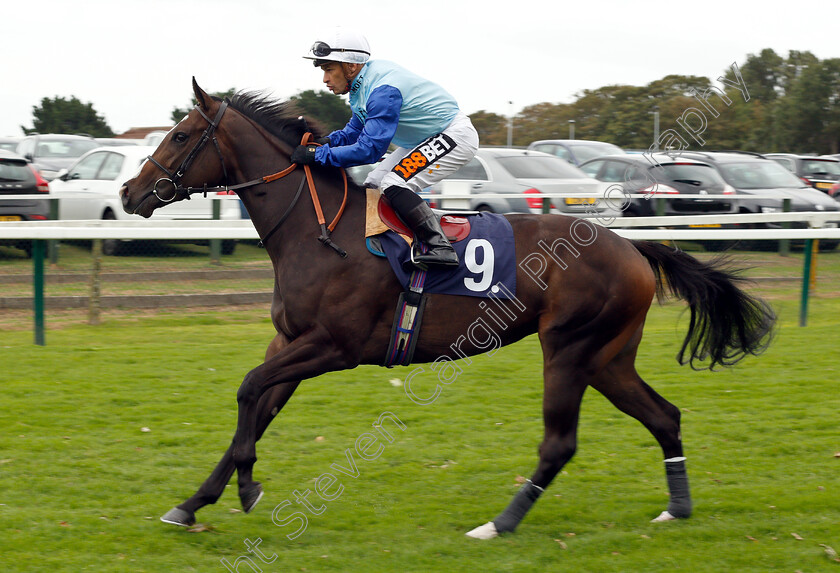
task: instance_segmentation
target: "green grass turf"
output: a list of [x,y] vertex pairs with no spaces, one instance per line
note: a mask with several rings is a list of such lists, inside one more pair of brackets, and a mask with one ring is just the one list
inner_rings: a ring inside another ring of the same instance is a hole
[[[777,338],[766,354],[719,373],[695,372],[673,360],[687,323],[679,303],[652,309],[637,363],[643,378],[683,411],[683,434],[696,512],[690,520],[656,524],[648,522],[668,505],[661,451],[649,433],[590,389],[583,402],[578,452],[514,533],[488,542],[465,538],[464,532],[497,516],[536,465],[536,448],[541,436],[541,357],[535,337],[472,361],[431,405],[417,406],[393,380],[404,380],[414,369],[364,367],[305,382],[259,443],[255,478],[263,482],[267,495],[250,515],[240,513],[234,480],[218,503],[198,512],[199,532],[160,523],[159,516],[194,492],[228,446],[235,424],[237,388],[244,374],[260,361],[273,331],[264,311],[163,313],[150,316],[108,318],[100,327],[73,325],[49,331],[47,347],[36,347],[28,329],[0,332],[0,429],[0,562],[4,571],[226,571],[222,558],[232,564],[247,553],[245,541],[257,542],[269,564],[251,555],[262,571],[788,571],[840,571],[830,549],[840,551],[837,333],[840,298],[812,299],[809,327],[799,329],[796,300],[774,300],[781,319]],[[332,464],[347,466],[345,451],[387,410],[405,423],[375,461],[356,458],[358,478],[337,473]],[[332,502],[309,500],[325,509],[315,516],[294,502],[294,491],[314,490],[316,477],[335,472],[344,489]],[[308,513],[308,527],[294,540],[288,538],[298,524],[280,527],[271,520],[276,507],[278,519],[299,510]],[[255,571],[240,559],[238,571]]]

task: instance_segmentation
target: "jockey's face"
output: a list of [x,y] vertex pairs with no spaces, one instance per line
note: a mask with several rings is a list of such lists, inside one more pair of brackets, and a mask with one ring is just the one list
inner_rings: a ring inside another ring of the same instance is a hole
[[348,93],[350,88],[350,83],[362,68],[362,65],[336,62],[327,62],[320,66],[324,73],[323,80],[329,90],[336,95],[340,95]]

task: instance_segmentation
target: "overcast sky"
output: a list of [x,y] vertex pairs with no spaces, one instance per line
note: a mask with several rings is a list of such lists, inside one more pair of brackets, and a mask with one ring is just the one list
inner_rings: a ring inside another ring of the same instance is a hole
[[22,135],[21,126],[32,127],[32,109],[45,97],[76,97],[92,106],[118,134],[132,127],[169,125],[172,109],[190,105],[192,75],[209,92],[231,89],[263,89],[284,99],[306,89],[322,90],[321,75],[303,56],[320,31],[339,25],[356,28],[368,37],[374,57],[392,60],[436,82],[453,94],[466,114],[484,110],[509,116],[536,102],[569,103],[579,91],[614,84],[644,85],[669,74],[696,75],[716,79],[734,62],[741,64],[748,54],[771,48],[785,57],[790,49],[809,50],[821,59],[840,57],[840,2],[829,1],[806,5],[707,0],[698,3],[596,0],[564,3],[552,0],[495,3],[487,0],[364,1],[302,0],[87,0],[83,3],[60,0],[6,1],[1,12],[3,53],[0,77],[0,135]]

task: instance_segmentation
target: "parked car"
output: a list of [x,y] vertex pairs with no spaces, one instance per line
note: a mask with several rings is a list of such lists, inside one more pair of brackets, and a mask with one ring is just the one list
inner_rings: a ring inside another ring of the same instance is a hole
[[[369,164],[353,166],[345,168],[349,178],[356,184],[363,187],[368,174],[389,155],[386,152],[385,156],[374,164]],[[430,194],[430,189],[427,187],[419,192],[418,195],[424,199],[432,208],[436,208],[437,204],[432,198]]]
[[[581,164],[581,170],[591,176],[612,186],[620,186],[620,193],[609,192],[610,199],[617,203],[622,201],[622,195],[643,194],[647,197],[625,199],[623,204],[624,216],[654,216],[661,210],[661,215],[687,215],[732,214],[738,213],[739,209],[734,188],[726,183],[715,168],[707,163],[691,159],[675,158],[665,154],[624,154],[593,159]],[[728,243],[721,241],[703,241],[703,245],[710,250],[719,250],[727,247]],[[708,198],[709,195],[730,195],[730,198]],[[723,227],[723,224],[706,224],[695,226],[712,227]],[[662,199],[661,207],[657,202]]]
[[101,145],[93,138],[88,136],[56,134],[32,134],[21,139],[17,144],[16,152],[26,158],[41,174],[48,181],[53,180],[61,169],[68,167],[86,152]]
[[121,138],[94,138],[101,146],[107,146],[111,147],[133,145],[143,145],[145,144],[143,139]]
[[0,149],[8,151],[15,152],[18,144],[21,138],[9,137],[0,137]]
[[[50,193],[49,184],[23,157],[15,153],[4,149],[0,149],[0,222],[7,221],[25,221],[46,220],[49,215],[49,202],[42,197]],[[24,250],[31,257],[31,240],[1,240],[2,244]],[[2,199],[10,195],[31,195],[33,199]]]
[[[569,193],[577,196],[553,200],[551,212],[587,218],[596,217],[603,222],[621,216],[622,212],[603,199],[608,186],[588,176],[578,168],[555,156],[536,151],[510,148],[480,148],[473,159],[447,178],[431,186],[433,200],[439,202],[442,208],[467,208],[473,210],[501,213],[542,213],[543,194]],[[446,194],[467,194],[490,195],[467,200],[447,199]],[[493,197],[493,194],[518,194],[519,198]]]
[[[837,220],[827,222],[826,227],[836,228],[840,222],[840,205],[825,194],[810,187],[805,182],[777,163],[760,154],[744,152],[697,152],[681,151],[679,157],[698,159],[716,167],[726,182],[735,189],[739,200],[739,210],[743,213],[772,213],[783,212],[783,199],[790,199],[792,212],[838,212]],[[820,249],[830,250],[838,247],[838,240],[821,240]],[[782,228],[781,223],[764,223],[747,225],[753,228]],[[791,222],[791,228],[805,228],[808,224],[804,222]]]
[[[665,154],[635,155],[626,154],[615,156],[607,156],[587,161],[581,165],[581,170],[600,181],[621,185],[626,194],[650,194],[649,198],[631,198],[625,208],[625,216],[650,216],[656,214],[656,207],[651,198],[660,194],[664,199],[664,215],[709,214],[729,214],[738,212],[738,205],[734,189],[724,181],[716,169],[707,163],[691,159],[675,158]],[[703,197],[708,195],[732,195],[729,199]]]
[[347,167],[346,170],[348,177],[356,184],[360,186],[364,186],[364,181],[372,170],[381,163],[384,159],[388,157],[388,152],[383,157],[383,158],[376,162],[371,164],[360,165]]
[[580,165],[585,162],[594,158],[609,155],[623,154],[625,152],[621,148],[613,144],[599,141],[587,140],[580,140],[558,139],[556,140],[541,140],[532,142],[528,147],[529,150],[535,150],[555,155],[575,165]]
[[833,157],[800,155],[783,153],[769,153],[764,156],[775,161],[803,180],[807,184],[827,194],[829,190],[840,178],[840,160]]
[[149,133],[144,137],[143,141],[143,145],[148,145],[158,147],[169,132],[158,130]]
[[[67,169],[62,171],[51,184],[52,193],[59,198],[58,216],[60,220],[97,220],[104,219],[125,220],[142,220],[141,216],[128,214],[123,210],[119,190],[124,181],[132,178],[156,147],[134,145],[114,147],[99,147],[88,152]],[[188,200],[177,201],[153,212],[152,219],[212,219],[212,195],[195,194]],[[221,201],[221,219],[241,220],[240,203],[238,199]],[[121,240],[104,240],[102,251],[106,254],[117,254],[122,244]],[[222,241],[222,254],[232,254],[237,241],[231,239]]]

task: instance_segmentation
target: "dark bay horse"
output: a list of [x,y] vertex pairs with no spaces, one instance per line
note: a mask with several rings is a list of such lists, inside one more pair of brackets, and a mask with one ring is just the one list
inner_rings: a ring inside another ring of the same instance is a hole
[[[239,497],[246,513],[252,510],[262,495],[261,484],[252,478],[257,441],[303,380],[364,364],[381,365],[388,347],[396,302],[402,289],[386,261],[368,254],[364,241],[365,193],[352,182],[343,208],[344,182],[340,169],[313,167],[310,172],[327,222],[343,209],[343,216],[328,229],[317,222],[313,199],[305,191],[303,166],[286,176],[290,153],[310,129],[287,104],[275,102],[257,93],[240,93],[225,102],[209,96],[192,80],[197,106],[169,133],[135,178],[126,182],[120,192],[125,211],[147,217],[168,203],[214,186],[232,186],[240,196],[273,264],[275,279],[271,316],[277,333],[267,348],[264,362],[246,374],[237,394],[238,419],[233,441],[214,470],[193,496],[160,518],[176,525],[193,525],[197,509],[217,501],[235,470],[238,474]],[[515,300],[494,300],[510,319],[496,334],[503,345],[537,332],[544,356],[544,432],[537,469],[500,516],[468,534],[483,539],[514,530],[536,499],[575,453],[579,409],[585,389],[590,385],[648,429],[662,447],[671,501],[657,520],[689,517],[691,504],[680,432],[680,412],[644,382],[633,366],[652,298],[667,291],[687,301],[690,312],[688,331],[677,359],[694,367],[728,366],[749,354],[758,354],[769,343],[775,318],[769,306],[740,289],[736,275],[715,263],[703,263],[680,251],[655,243],[628,240],[582,219],[563,215],[507,215],[513,230],[518,267]],[[467,356],[487,351],[487,346],[463,336],[488,307],[480,297],[429,295],[414,361],[420,363],[451,355],[452,344],[459,339],[458,351]]]

